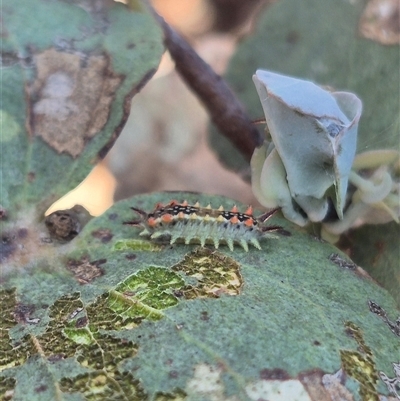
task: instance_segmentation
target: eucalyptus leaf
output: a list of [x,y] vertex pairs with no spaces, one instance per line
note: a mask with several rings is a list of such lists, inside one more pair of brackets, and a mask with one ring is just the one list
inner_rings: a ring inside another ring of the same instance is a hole
[[[100,217],[91,220],[70,244],[58,249],[59,257],[49,266],[41,266],[26,274],[10,274],[4,281],[0,291],[2,306],[0,324],[2,332],[0,347],[0,394],[11,394],[21,401],[50,400],[87,399],[107,400],[111,399],[140,400],[182,399],[193,400],[221,397],[243,400],[271,399],[304,399],[314,401],[333,398],[337,391],[354,400],[373,399],[390,395],[387,385],[380,377],[394,378],[392,363],[398,362],[400,337],[391,331],[390,322],[394,322],[399,312],[392,297],[331,245],[323,243],[279,216],[274,216],[269,224],[284,226],[292,235],[261,241],[262,251],[251,247],[248,253],[238,246],[231,252],[227,246],[201,248],[197,245],[171,244],[162,240],[145,240],[140,237],[141,228],[122,224],[134,216],[131,206],[150,212],[158,202],[165,204],[173,199],[228,209],[235,205],[243,212],[247,207],[227,198],[189,193],[156,193],[136,197],[117,203]],[[384,310],[388,321],[381,319]]]
[[82,181],[97,162],[103,158],[118,136],[129,114],[131,99],[151,77],[156,69],[163,51],[161,31],[151,15],[142,7],[133,12],[121,3],[84,0],[78,2],[26,0],[17,3],[7,0],[2,3],[1,120],[1,159],[0,223],[1,227],[0,260],[6,267],[1,271],[22,267],[28,259],[32,266],[42,263],[49,264],[59,239],[68,240],[79,232],[81,224],[78,213],[65,211],[46,220],[47,227],[51,227],[50,234],[44,223],[44,213],[51,204]]
[[16,210],[40,207],[42,213],[50,204],[81,182],[98,161],[103,158],[119,134],[129,114],[131,98],[151,76],[157,67],[163,50],[160,30],[153,19],[144,9],[133,12],[121,3],[94,2],[85,0],[78,2],[26,0],[17,3],[7,0],[2,3],[2,102],[1,106],[2,126],[2,154],[1,158],[2,186],[0,205],[8,211],[7,216],[16,219]]

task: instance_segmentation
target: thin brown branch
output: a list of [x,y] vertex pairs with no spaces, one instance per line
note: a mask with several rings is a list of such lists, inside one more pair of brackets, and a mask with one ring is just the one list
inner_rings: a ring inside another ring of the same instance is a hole
[[262,137],[257,129],[252,123],[244,108],[227,84],[220,76],[216,74],[213,70],[177,32],[166,23],[164,19],[154,12],[163,29],[165,37],[165,44],[175,62],[177,70],[186,83],[202,102],[207,109],[213,122],[222,134],[228,138],[244,156],[249,161],[253,153],[254,149],[262,144]]

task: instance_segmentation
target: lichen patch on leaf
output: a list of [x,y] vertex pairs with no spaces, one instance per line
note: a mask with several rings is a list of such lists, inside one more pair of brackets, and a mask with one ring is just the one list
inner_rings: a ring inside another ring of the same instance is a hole
[[[78,392],[86,399],[92,399],[104,401],[110,399],[143,401],[148,399],[148,397],[141,385],[140,381],[134,378],[130,372],[121,372],[117,369],[109,372],[105,372],[101,370],[80,375],[73,378],[65,378],[61,380],[60,387],[63,392],[70,393]],[[96,394],[95,398],[92,397]]]
[[371,280],[371,278],[367,272],[352,261],[348,259],[343,258],[343,257],[336,253],[333,253],[329,255],[328,259],[333,263],[342,269],[353,271],[358,277],[367,279]]
[[164,268],[151,266],[145,270],[140,271],[136,274],[132,275],[122,282],[114,291],[110,292],[109,299],[109,307],[115,312],[126,318],[134,318],[138,320],[146,319],[157,320],[163,317],[162,310],[173,306],[177,304],[178,300],[172,293],[174,289],[184,286],[184,281],[179,275]]
[[11,401],[13,397],[15,384],[16,384],[16,380],[14,378],[10,377],[0,377],[0,399],[6,401]]
[[81,154],[85,147],[86,142],[95,136],[106,124],[115,94],[123,79],[121,75],[116,74],[112,71],[109,58],[106,54],[98,55],[73,54],[49,49],[34,56],[37,72],[36,78],[26,89],[30,102],[30,109],[28,126],[31,136],[39,136],[51,147],[59,153],[64,152],[75,158]]
[[369,300],[368,303],[370,311],[375,314],[379,316],[385,323],[392,332],[396,336],[400,337],[400,317],[399,317],[394,321],[390,320],[388,316],[386,311],[379,305],[373,301]]
[[180,389],[175,389],[173,392],[169,393],[164,392],[160,392],[156,393],[154,397],[154,401],[183,401],[187,399],[187,393]]
[[346,333],[354,339],[358,346],[356,351],[350,350],[340,350],[340,356],[342,363],[342,367],[345,372],[359,383],[359,393],[362,400],[369,401],[379,401],[379,397],[377,389],[378,375],[371,348],[367,346],[364,340],[361,329],[352,322],[345,322]]
[[[0,370],[20,365],[33,355],[38,354],[46,364],[72,357],[76,357],[76,362],[84,368],[92,371],[72,377],[63,378],[59,384],[62,392],[80,392],[85,396],[97,394],[99,400],[105,400],[118,395],[123,399],[130,399],[145,400],[146,396],[139,382],[129,372],[125,372],[120,369],[119,364],[126,359],[134,357],[137,352],[137,346],[130,341],[116,338],[99,332],[97,327],[89,324],[89,312],[86,317],[79,293],[63,296],[52,305],[49,312],[49,325],[43,334],[36,336],[30,334],[26,335],[16,343],[12,343],[9,331],[16,323],[13,312],[16,306],[15,289],[1,291],[0,296],[4,309],[1,322],[0,359]],[[0,378],[0,394],[10,392],[16,380]]]
[[199,298],[199,297],[216,298],[223,294],[232,295],[239,295],[243,284],[243,279],[240,272],[240,266],[235,260],[216,251],[212,251],[206,248],[198,248],[198,249],[186,255],[183,261],[180,262],[172,267],[173,271],[184,273],[186,276],[191,277],[197,280],[196,286],[190,285],[185,286],[182,291],[186,299]]
[[161,251],[163,247],[159,245],[149,241],[132,239],[127,239],[129,240],[120,240],[116,241],[113,248],[117,251],[125,251],[129,250],[140,251]]
[[391,378],[387,376],[383,371],[379,373],[382,380],[388,388],[389,392],[395,396],[397,400],[400,399],[400,363],[395,363],[393,362],[392,364],[395,377]]

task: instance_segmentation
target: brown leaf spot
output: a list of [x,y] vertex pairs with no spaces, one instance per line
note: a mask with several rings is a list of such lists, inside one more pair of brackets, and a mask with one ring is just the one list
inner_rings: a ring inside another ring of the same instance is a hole
[[103,243],[107,243],[112,239],[113,235],[109,229],[99,229],[97,230],[92,232],[92,236],[98,239]]
[[316,369],[311,371],[301,372],[298,377],[300,381],[306,390],[312,400],[325,401],[331,401],[331,399],[328,392],[324,386],[322,382],[322,378],[324,374],[321,370]]
[[55,363],[61,360],[65,359],[65,355],[63,354],[53,354],[55,355],[51,355],[48,357],[48,361],[51,363]]
[[264,369],[260,371],[260,379],[265,380],[288,380],[291,378],[289,374],[284,370],[279,368],[274,368],[276,369]]
[[84,316],[82,317],[77,319],[76,324],[75,322],[75,327],[77,328],[81,328],[86,326],[88,322],[88,320],[86,316]]
[[125,258],[128,260],[135,260],[137,256],[136,254],[130,253],[126,255],[125,254]]
[[69,260],[67,264],[67,269],[72,272],[77,281],[82,284],[87,284],[95,278],[100,276],[104,274],[104,272],[100,265],[105,263],[107,259],[101,259],[96,261],[90,262],[88,257],[84,257],[80,260]]
[[44,384],[41,384],[41,385],[35,388],[34,390],[36,393],[40,393],[46,391],[48,387]]
[[372,280],[372,279],[366,271],[360,267],[350,260],[343,259],[339,254],[333,253],[328,257],[329,260],[341,268],[353,271],[358,277],[367,279]]
[[360,19],[359,28],[360,34],[364,37],[385,45],[395,45],[400,43],[400,4],[398,0],[370,0],[365,9]]
[[81,54],[73,54],[49,49],[35,56],[37,75],[35,81],[26,88],[31,103],[30,114],[27,124],[31,135],[40,136],[45,142],[59,153],[65,152],[76,158],[84,149],[86,142],[95,136],[104,126],[108,119],[111,105],[116,91],[123,79],[122,75],[117,75],[111,70],[109,58],[105,55],[89,56],[83,58]]
[[204,321],[208,321],[209,320],[209,316],[207,311],[202,311],[201,314],[200,319]]
[[33,172],[29,172],[28,175],[28,182],[32,183],[35,179],[36,178],[36,174]]
[[27,238],[28,234],[28,230],[25,228],[21,228],[17,230],[17,236],[20,240],[21,239]]
[[341,268],[345,269],[354,270],[355,270],[357,266],[354,262],[347,260],[343,258],[338,254],[336,253],[334,253],[329,256],[329,260]]
[[35,308],[34,305],[17,304],[14,310],[14,319],[19,323],[38,323],[39,320],[30,318],[30,315],[34,312]]
[[322,382],[330,397],[329,400],[354,401],[354,398],[350,392],[345,386],[346,379],[345,374],[341,369],[335,374],[325,374],[322,378]]
[[2,262],[8,258],[16,251],[17,247],[12,238],[10,235],[5,234],[1,236],[0,241],[0,263]]
[[0,63],[1,67],[9,67],[19,63],[20,59],[17,53],[13,52],[9,52],[3,51],[1,54]]

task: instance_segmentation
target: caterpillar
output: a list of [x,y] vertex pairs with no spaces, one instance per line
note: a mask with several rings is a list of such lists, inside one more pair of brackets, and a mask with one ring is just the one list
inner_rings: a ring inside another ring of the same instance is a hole
[[239,244],[247,253],[249,249],[248,244],[252,244],[256,249],[261,249],[260,240],[271,232],[275,231],[285,235],[291,235],[280,226],[267,226],[263,225],[278,209],[267,212],[257,217],[253,217],[253,211],[251,206],[242,214],[235,205],[230,211],[225,211],[221,205],[218,209],[214,209],[209,205],[205,207],[201,207],[198,202],[190,206],[187,201],[180,203],[174,200],[165,205],[158,203],[150,214],[135,207],[130,208],[141,216],[139,220],[123,223],[145,228],[140,234],[155,239],[162,237],[169,237],[171,245],[179,240],[185,243],[198,242],[203,246],[207,243],[212,243],[217,250],[220,244],[226,244],[232,252],[235,244]]

